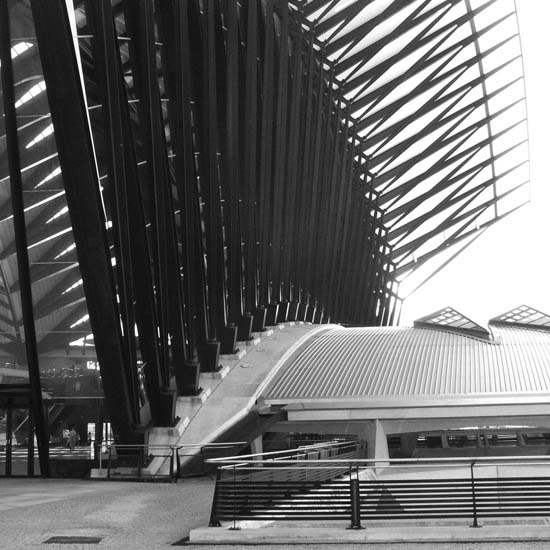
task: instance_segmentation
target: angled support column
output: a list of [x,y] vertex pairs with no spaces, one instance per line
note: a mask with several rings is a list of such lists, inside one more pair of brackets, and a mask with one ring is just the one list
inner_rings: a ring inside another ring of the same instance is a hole
[[161,3],[160,31],[165,53],[168,70],[165,76],[166,90],[169,97],[168,110],[172,147],[174,154],[175,183],[181,205],[180,214],[181,237],[183,246],[182,259],[186,321],[187,360],[181,365],[175,365],[178,393],[195,395],[199,388],[198,377],[200,365],[198,360],[200,348],[206,346],[208,327],[206,315],[205,274],[201,228],[200,200],[198,193],[193,144],[193,129],[191,103],[195,96],[197,83],[191,71],[190,24],[187,1],[182,0]]
[[[131,126],[125,87],[110,2],[106,0],[98,0],[91,3],[88,12],[88,19],[94,35],[94,60],[99,82],[98,89],[103,109],[103,121],[106,146],[110,152],[106,167],[109,178],[107,191],[110,202],[119,281],[118,286],[121,305],[125,310],[125,334],[133,334],[134,307],[142,358],[146,365],[145,370],[146,386],[152,419],[156,423],[160,418],[159,388],[160,384],[159,359],[157,346],[155,305],[151,269],[151,262],[142,195],[138,180],[136,154],[131,134]],[[132,365],[135,360],[135,338],[127,338],[125,343],[133,352]]]
[[64,0],[53,0],[46,3],[39,0],[31,0],[32,10],[51,114],[70,216],[89,314],[110,420],[121,441],[130,442],[137,439],[135,428],[139,421],[137,390],[128,380],[127,374],[129,367],[127,355],[124,350],[108,245],[97,170],[71,30]]

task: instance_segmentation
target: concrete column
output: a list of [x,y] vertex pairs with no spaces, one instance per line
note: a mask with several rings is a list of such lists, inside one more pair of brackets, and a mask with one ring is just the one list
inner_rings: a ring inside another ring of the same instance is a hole
[[[261,434],[253,440],[250,444],[251,450],[251,454],[263,454],[263,435]],[[257,457],[255,457],[254,460],[261,460],[261,456]]]
[[406,433],[401,435],[401,451],[405,457],[413,457],[416,448],[417,438],[417,433]]
[[387,466],[388,464],[389,454],[386,435],[381,423],[378,419],[376,420],[367,422],[364,429],[359,435],[360,438],[366,440],[367,444],[367,459],[381,459],[381,463],[376,462],[376,466]]

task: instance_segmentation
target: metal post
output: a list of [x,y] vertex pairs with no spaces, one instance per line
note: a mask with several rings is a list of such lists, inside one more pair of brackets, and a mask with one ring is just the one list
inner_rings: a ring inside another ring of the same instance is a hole
[[356,530],[363,529],[361,525],[360,510],[360,501],[359,480],[358,478],[354,479],[350,478],[350,492],[351,514],[351,522],[347,529],[352,529]]
[[214,492],[213,501],[210,519],[209,527],[220,527],[221,525],[217,517],[216,511],[217,509],[217,504],[218,488],[221,477],[221,473],[222,471],[220,467],[218,467],[217,470],[216,480]]
[[4,476],[11,476],[12,472],[12,449],[13,427],[13,406],[10,398],[8,401],[6,415],[6,435],[5,458],[5,469]]
[[233,530],[240,530],[240,527],[237,527],[236,524],[235,516],[236,510],[235,508],[236,504],[236,465],[233,465],[233,493],[232,497],[233,507],[233,526],[228,529]]
[[35,472],[34,469],[34,424],[33,419],[32,410],[33,409],[29,408],[28,420],[27,441],[27,476],[33,477]]
[[171,448],[170,461],[170,476],[173,481],[174,478],[174,456],[175,448],[173,447]]
[[472,494],[473,516],[473,523],[470,527],[477,528],[482,527],[478,524],[477,511],[476,500],[475,487],[474,472],[474,468],[475,462],[472,462],[470,466],[471,470],[471,482]]

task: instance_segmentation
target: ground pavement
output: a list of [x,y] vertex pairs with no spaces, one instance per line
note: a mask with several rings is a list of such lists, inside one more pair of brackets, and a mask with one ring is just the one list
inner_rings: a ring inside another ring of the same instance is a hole
[[[152,550],[174,548],[173,543],[183,543],[191,530],[208,524],[214,481],[209,478],[185,479],[176,484],[166,483],[124,482],[48,479],[0,478],[0,549],[15,550],[38,548],[45,550],[90,550],[97,549],[130,550]],[[342,541],[345,548],[366,550],[370,548],[377,550],[486,550],[541,550],[550,548],[550,541],[503,543],[490,542],[406,544],[348,544],[344,542],[346,530],[342,529]],[[43,544],[55,536],[68,537],[96,537],[101,540],[96,544],[83,543]],[[332,544],[293,544],[291,550],[314,550],[334,549]],[[260,548],[270,550],[286,546],[281,544],[247,545],[246,549]],[[215,550],[236,549],[242,545],[217,545]],[[188,548],[197,550],[212,546],[187,545]]]

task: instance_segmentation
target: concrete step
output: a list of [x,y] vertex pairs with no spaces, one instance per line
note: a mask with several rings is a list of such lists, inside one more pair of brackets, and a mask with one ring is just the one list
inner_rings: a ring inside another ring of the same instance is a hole
[[202,380],[209,381],[216,380],[220,380],[224,378],[230,372],[231,368],[227,365],[215,372],[200,372],[200,381],[202,386]]

